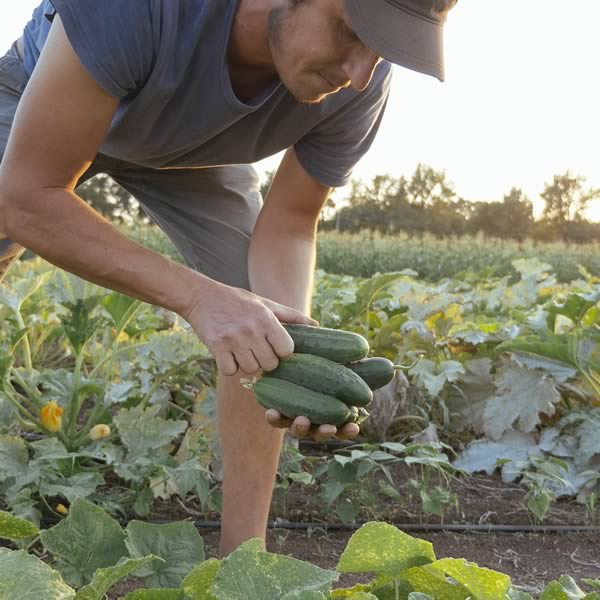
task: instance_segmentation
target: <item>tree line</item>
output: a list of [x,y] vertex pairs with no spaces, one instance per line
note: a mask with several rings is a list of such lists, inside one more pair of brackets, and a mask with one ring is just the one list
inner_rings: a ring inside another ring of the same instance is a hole
[[[553,177],[540,194],[545,207],[539,219],[534,219],[533,204],[521,189],[514,187],[500,200],[491,202],[467,200],[459,196],[444,172],[419,163],[411,177],[395,177],[389,174],[377,175],[368,183],[352,179],[346,198],[339,198],[339,191],[334,191],[328,201],[319,224],[319,229],[352,232],[368,229],[386,234],[406,233],[417,236],[431,234],[440,237],[483,234],[490,237],[521,240],[528,238],[543,241],[562,240],[567,242],[580,243],[600,240],[600,223],[586,221],[585,212],[592,202],[600,197],[600,190],[586,186],[586,178],[568,172]],[[149,221],[133,197],[106,175],[100,174],[78,189],[78,195],[106,217],[116,222]],[[269,189],[274,172],[267,172],[263,180],[261,190],[264,197]]]

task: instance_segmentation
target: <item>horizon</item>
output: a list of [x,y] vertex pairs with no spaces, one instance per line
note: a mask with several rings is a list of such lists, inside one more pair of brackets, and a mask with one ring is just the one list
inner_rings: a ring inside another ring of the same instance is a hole
[[[596,116],[598,102],[595,58],[600,55],[600,39],[595,30],[600,17],[600,4],[591,0],[572,0],[567,11],[559,0],[530,0],[525,4],[516,0],[504,0],[501,11],[493,0],[460,0],[449,15],[445,30],[445,82],[395,66],[390,98],[379,132],[371,149],[356,166],[352,177],[368,183],[375,175],[389,174],[394,177],[410,177],[419,163],[445,172],[457,195],[471,201],[498,201],[514,187],[520,188],[534,204],[534,214],[538,219],[544,206],[540,194],[553,177],[569,172],[586,178],[586,187],[600,188],[600,178],[592,145],[600,136],[600,120]],[[0,52],[4,53],[21,33],[39,0],[21,0],[0,23]],[[276,168],[282,153],[254,164],[261,175]],[[600,202],[585,213],[590,220],[600,221]],[[336,197],[344,198],[348,187],[335,190]]]

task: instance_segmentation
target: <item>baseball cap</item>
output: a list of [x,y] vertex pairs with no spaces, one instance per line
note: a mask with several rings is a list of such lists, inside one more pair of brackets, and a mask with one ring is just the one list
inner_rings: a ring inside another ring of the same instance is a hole
[[455,4],[457,0],[345,0],[347,10],[353,29],[366,46],[383,58],[389,61],[418,72],[437,77],[440,81],[444,81],[443,38],[443,27],[446,20],[448,10]]

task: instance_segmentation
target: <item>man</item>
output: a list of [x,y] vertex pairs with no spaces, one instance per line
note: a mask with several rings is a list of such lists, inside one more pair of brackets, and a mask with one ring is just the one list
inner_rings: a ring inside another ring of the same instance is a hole
[[[0,62],[0,194],[1,272],[26,247],[54,264],[88,280],[173,311],[185,318],[216,359],[219,372],[217,397],[224,470],[221,557],[250,537],[264,537],[284,428],[296,436],[353,438],[359,431],[357,425],[312,427],[304,416],[292,422],[274,411],[264,411],[238,379],[273,367],[294,348],[282,322],[317,323],[309,317],[317,218],[332,188],[347,183],[353,167],[372,143],[387,102],[392,62],[443,79],[442,25],[455,0],[138,0],[45,0],[36,10],[22,37]],[[76,187],[99,172],[107,173],[134,196],[179,249],[187,264],[182,266],[127,239],[75,195]],[[263,205],[251,162],[286,150]]]

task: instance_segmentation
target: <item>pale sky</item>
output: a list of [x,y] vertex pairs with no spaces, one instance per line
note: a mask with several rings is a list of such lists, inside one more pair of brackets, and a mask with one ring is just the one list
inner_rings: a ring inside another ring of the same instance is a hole
[[[596,0],[460,0],[450,14],[446,28],[446,79],[445,83],[395,66],[390,100],[380,131],[372,148],[356,167],[353,176],[367,180],[377,174],[389,173],[395,176],[410,176],[419,162],[446,172],[457,193],[468,200],[498,200],[514,186],[521,187],[534,202],[537,214],[543,206],[539,194],[554,175],[569,171],[587,178],[587,185],[599,187],[598,148],[600,141],[600,34],[600,2]],[[35,0],[10,1],[10,11],[4,11],[0,24],[0,51],[5,51],[19,34],[39,1]],[[276,168],[278,156],[257,164],[259,171]],[[600,221],[600,200],[589,215]]]

